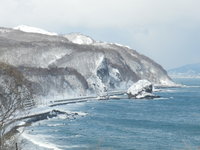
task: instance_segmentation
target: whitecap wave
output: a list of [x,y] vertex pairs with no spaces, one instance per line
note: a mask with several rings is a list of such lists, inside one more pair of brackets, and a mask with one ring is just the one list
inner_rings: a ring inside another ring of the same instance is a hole
[[55,124],[46,124],[46,126],[50,127],[54,127],[63,126],[65,125],[62,123],[59,123]]
[[169,100],[171,98],[161,97],[160,98],[156,98],[153,100]]
[[62,148],[68,149],[79,148],[79,149],[84,148],[84,149],[89,147],[85,145],[70,145],[68,146],[63,146]]
[[78,135],[73,135],[65,136],[67,135],[63,136],[59,136],[59,138],[63,139],[67,139],[78,138],[83,137],[83,135],[76,134]]

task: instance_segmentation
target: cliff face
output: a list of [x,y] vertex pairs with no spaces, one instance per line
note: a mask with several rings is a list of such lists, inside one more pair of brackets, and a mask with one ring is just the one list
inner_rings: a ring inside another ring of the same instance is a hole
[[76,96],[102,93],[107,90],[114,90],[127,89],[133,83],[141,79],[146,79],[155,84],[171,86],[173,83],[166,72],[161,66],[149,58],[129,48],[116,44],[97,42],[90,38],[79,34],[72,34],[63,36],[54,34],[52,35],[36,33],[24,32],[23,31],[6,28],[0,28],[0,61],[14,66],[30,81],[33,83],[36,90],[40,96],[59,96],[64,97],[69,96],[73,97]]

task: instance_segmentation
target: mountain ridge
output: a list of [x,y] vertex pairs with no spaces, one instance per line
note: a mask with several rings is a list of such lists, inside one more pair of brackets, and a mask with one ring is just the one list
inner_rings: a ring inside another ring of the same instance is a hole
[[132,84],[141,79],[146,79],[155,84],[166,86],[171,86],[175,85],[164,69],[154,61],[147,57],[125,46],[117,44],[96,41],[92,39],[92,43],[88,42],[84,43],[84,38],[91,38],[87,36],[81,35],[81,43],[73,42],[74,34],[72,39],[64,37],[67,35],[51,35],[21,31],[16,29],[6,28],[0,28],[0,61],[14,66],[20,70],[26,78],[37,85],[39,96],[51,98],[56,96],[65,97],[70,97],[89,95],[96,93],[99,94],[108,90],[115,90],[126,89],[132,85]]
[[183,65],[183,66],[168,70],[168,71],[170,75],[170,76],[177,77],[200,77],[200,63],[194,63],[196,64],[191,64]]

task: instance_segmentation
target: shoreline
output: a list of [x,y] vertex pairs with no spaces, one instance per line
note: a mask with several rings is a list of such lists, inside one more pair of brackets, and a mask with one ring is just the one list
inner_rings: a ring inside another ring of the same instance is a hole
[[[92,98],[86,100],[85,98],[80,100],[76,100],[72,102],[66,99],[67,100],[57,100],[57,104],[55,103],[48,106],[43,107],[33,108],[28,116],[26,116],[13,120],[13,122],[19,122],[19,124],[18,124],[11,129],[8,133],[9,134],[12,136],[19,136],[19,145],[22,141],[22,145],[25,141],[26,145],[25,143],[25,148],[27,144],[30,145],[34,145],[32,146],[36,148],[34,149],[43,150],[48,150],[55,149],[53,143],[51,147],[47,147],[50,146],[46,144],[42,144],[36,141],[30,139],[30,137],[25,134],[27,133],[21,132],[20,131],[21,129],[30,126],[34,123],[44,120],[48,120],[49,119],[54,118],[60,115],[65,115],[66,119],[74,118],[74,119],[78,116],[83,116],[77,112],[70,112],[62,110],[62,106],[69,104],[83,103],[91,100],[92,99],[97,101],[113,99],[118,99],[125,98],[123,93],[120,92],[120,95],[117,91],[117,95],[116,93],[111,94],[109,99],[101,99],[101,97],[95,97],[97,98],[91,97]],[[162,87],[162,89],[166,89],[164,88]],[[40,149],[37,148],[41,147],[40,148]],[[61,149],[56,149],[59,150]],[[23,146],[22,149],[23,150]]]
[[72,118],[74,119],[78,117],[78,116],[82,116],[84,115],[78,112],[67,112],[56,109],[53,109],[52,107],[52,109],[45,112],[43,112],[36,114],[31,115],[24,117],[19,118],[13,121],[14,122],[16,121],[18,124],[14,126],[13,127],[10,131],[5,134],[5,137],[10,140],[9,141],[13,142],[12,139],[13,138],[17,140],[10,146],[15,147],[15,144],[17,144],[20,149],[25,150],[30,149],[30,145],[32,145],[31,147],[33,146],[33,150],[37,149],[40,150],[61,150],[57,148],[52,144],[50,144],[52,146],[49,146],[49,144],[44,144],[36,141],[35,140],[31,140],[30,136],[23,131],[27,131],[26,130],[25,128],[31,126],[31,125],[40,121],[51,119],[59,116],[60,115],[65,115],[63,116],[67,119],[71,119]]
[[28,150],[26,149],[33,150],[37,150],[35,149],[40,150],[62,150],[58,148],[54,145],[52,144],[50,144],[42,143],[33,139],[31,136],[26,133],[22,133],[19,138],[19,142],[23,143],[22,144],[21,150]]

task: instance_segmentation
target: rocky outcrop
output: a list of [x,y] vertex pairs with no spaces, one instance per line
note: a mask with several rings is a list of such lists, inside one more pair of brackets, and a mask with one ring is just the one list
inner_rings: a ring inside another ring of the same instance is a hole
[[158,98],[159,96],[154,95],[153,93],[152,95],[153,89],[153,84],[147,80],[139,80],[139,81],[133,84],[127,91],[128,96],[129,98],[142,99],[146,98],[147,99]]

